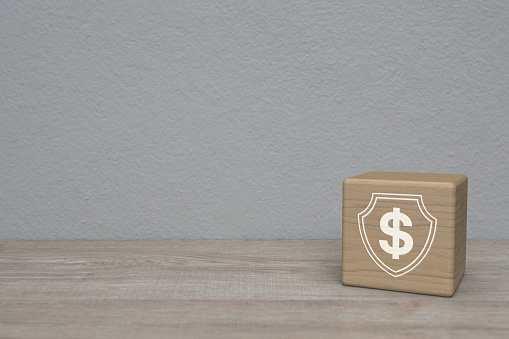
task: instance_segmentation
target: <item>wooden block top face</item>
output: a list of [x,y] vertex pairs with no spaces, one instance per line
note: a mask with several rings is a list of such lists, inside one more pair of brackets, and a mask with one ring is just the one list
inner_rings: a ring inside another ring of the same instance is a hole
[[343,188],[343,282],[348,285],[369,287],[448,296],[453,294],[455,287],[455,244],[457,199],[457,186],[466,180],[465,175],[407,173],[371,172],[362,175],[346,179]]
[[347,179],[348,180],[352,179],[361,180],[371,180],[394,181],[415,181],[423,183],[437,183],[444,182],[442,183],[460,184],[468,178],[462,174],[452,174],[430,173],[420,173],[398,172],[386,172],[374,171],[366,173]]

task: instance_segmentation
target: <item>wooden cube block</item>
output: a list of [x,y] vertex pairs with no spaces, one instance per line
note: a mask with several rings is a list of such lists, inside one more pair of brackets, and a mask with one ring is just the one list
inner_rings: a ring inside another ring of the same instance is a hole
[[440,174],[384,172],[370,172],[346,179],[343,184],[342,273],[343,284],[348,285],[391,290],[452,297],[465,271],[466,250],[467,196],[468,178],[461,174]]

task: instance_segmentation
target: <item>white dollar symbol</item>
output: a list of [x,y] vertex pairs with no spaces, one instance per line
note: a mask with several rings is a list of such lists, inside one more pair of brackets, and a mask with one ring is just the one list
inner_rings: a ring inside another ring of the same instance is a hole
[[[393,208],[394,211],[384,214],[380,220],[380,226],[382,231],[386,234],[392,236],[392,246],[390,246],[387,240],[379,240],[379,244],[384,251],[392,255],[392,259],[399,259],[399,256],[406,254],[413,248],[413,239],[410,234],[400,230],[400,222],[402,222],[403,226],[412,226],[411,219],[405,214],[400,212],[400,208]],[[403,246],[399,247],[400,238],[404,242]],[[390,220],[393,220],[392,229],[389,225]]]

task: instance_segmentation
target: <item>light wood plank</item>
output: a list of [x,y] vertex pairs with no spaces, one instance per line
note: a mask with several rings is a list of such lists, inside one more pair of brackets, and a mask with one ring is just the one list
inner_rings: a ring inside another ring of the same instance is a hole
[[508,337],[509,331],[509,242],[495,241],[469,242],[467,246],[467,266],[465,275],[454,296],[448,298],[343,286],[341,282],[340,241],[0,241],[0,337],[89,338],[95,337],[122,338],[212,337],[231,338],[303,338],[314,337],[335,338],[341,335],[361,337],[451,336],[482,337]]

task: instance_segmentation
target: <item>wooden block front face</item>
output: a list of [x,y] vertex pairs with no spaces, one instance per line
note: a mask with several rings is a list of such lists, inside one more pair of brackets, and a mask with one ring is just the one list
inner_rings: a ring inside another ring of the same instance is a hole
[[362,175],[346,179],[343,188],[343,234],[342,279],[344,284],[358,286],[446,296],[452,296],[464,272],[464,250],[466,239],[466,175],[409,173],[370,172]]

